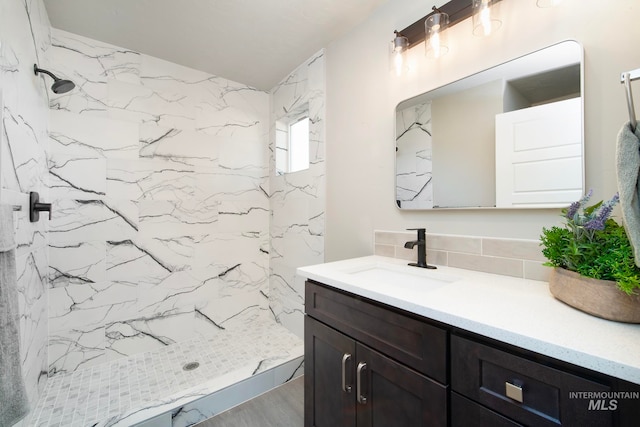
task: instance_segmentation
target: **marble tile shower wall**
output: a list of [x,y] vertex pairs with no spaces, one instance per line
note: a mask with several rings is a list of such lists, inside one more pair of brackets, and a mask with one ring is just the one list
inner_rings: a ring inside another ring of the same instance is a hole
[[[270,168],[271,210],[270,233],[271,240],[270,267],[270,305],[278,322],[299,336],[303,337],[304,283],[296,280],[296,267],[324,262],[325,206],[325,50],[321,50],[295,70],[271,91]],[[275,123],[308,109],[310,121],[309,169],[280,175],[275,174],[275,142],[278,138],[277,132],[282,132],[282,128]]]
[[269,228],[268,145],[269,94],[243,85],[118,47],[53,29],[49,60],[53,72],[74,80],[78,89],[51,99],[49,170],[53,205],[49,249],[49,374],[67,372],[197,337],[214,335],[229,327],[228,320],[242,318],[248,321],[268,309]]
[[50,25],[42,0],[1,0],[0,6],[0,202],[23,205],[23,210],[14,214],[17,246],[16,255],[18,298],[18,307],[20,318],[20,354],[27,393],[32,406],[36,403],[46,384],[47,374],[47,295],[46,291],[48,262],[47,249],[47,222],[29,223],[27,208],[30,191],[38,191],[47,199],[47,181],[46,152],[48,144],[47,127],[49,82],[35,76],[33,70],[33,63],[46,65],[45,56],[50,44]]

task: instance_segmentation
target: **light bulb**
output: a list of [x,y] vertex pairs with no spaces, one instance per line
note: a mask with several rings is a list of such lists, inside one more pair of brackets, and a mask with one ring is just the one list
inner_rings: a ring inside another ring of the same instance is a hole
[[490,34],[491,32],[491,20],[490,11],[487,6],[486,3],[483,3],[482,9],[480,12],[480,21],[483,28],[484,35],[486,36]]
[[431,38],[430,42],[433,53],[436,58],[440,57],[440,37],[438,33],[435,33]]
[[404,63],[402,52],[401,50],[395,50],[393,54],[393,62],[395,71],[397,76],[401,76],[402,74]]
[[499,12],[498,9],[500,3],[493,0],[473,0],[472,6],[473,10],[473,34],[480,36],[488,36],[497,30],[501,25],[501,21],[498,16]]
[[449,16],[446,14],[441,12],[434,7],[434,11],[438,12],[428,16],[425,22],[425,32],[426,36],[425,43],[425,55],[430,58],[438,58],[444,55],[448,52],[447,28],[449,23]]
[[394,71],[397,76],[400,76],[408,70],[406,57],[408,49],[409,43],[407,38],[395,32],[395,38],[390,42],[389,61],[390,69]]

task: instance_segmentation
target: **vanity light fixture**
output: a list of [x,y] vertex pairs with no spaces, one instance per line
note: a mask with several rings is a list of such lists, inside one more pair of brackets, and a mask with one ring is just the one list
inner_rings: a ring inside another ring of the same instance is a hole
[[[438,14],[446,14],[448,17],[447,31],[445,32],[444,28],[440,26],[440,45],[448,45],[443,40],[444,35],[449,32],[450,28],[473,16],[472,4],[478,0],[451,0],[439,7],[434,7],[430,13],[402,30],[398,32],[408,40],[407,50],[423,42],[429,42],[427,39],[427,20],[432,16]],[[487,0],[491,7],[491,14],[497,13],[496,4],[504,0]],[[445,53],[441,49],[440,56]],[[497,23],[492,29],[497,29]]]
[[391,41],[390,46],[389,58],[390,62],[390,69],[394,70],[397,76],[400,76],[408,70],[407,59],[407,54],[409,46],[409,42],[408,38],[401,35],[398,31],[394,31],[395,35],[394,39]]
[[472,0],[473,32],[474,35],[481,36],[488,36],[497,30],[501,26],[502,22],[499,16],[499,9],[498,11],[499,1],[494,0]]
[[547,8],[554,7],[562,2],[562,0],[537,0],[536,5],[540,8]]
[[431,8],[434,12],[426,17],[425,24],[425,53],[428,58],[438,58],[446,54],[449,51],[446,30],[449,24],[449,15],[444,13],[434,6]]

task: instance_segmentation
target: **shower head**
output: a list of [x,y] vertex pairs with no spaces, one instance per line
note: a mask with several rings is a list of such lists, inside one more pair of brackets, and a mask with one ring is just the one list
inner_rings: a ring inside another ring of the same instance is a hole
[[64,80],[59,78],[52,73],[46,70],[38,68],[37,64],[34,64],[34,74],[38,76],[38,73],[43,73],[48,75],[54,79],[54,82],[51,88],[54,93],[59,94],[68,92],[73,89],[75,85],[72,81],[68,80]]

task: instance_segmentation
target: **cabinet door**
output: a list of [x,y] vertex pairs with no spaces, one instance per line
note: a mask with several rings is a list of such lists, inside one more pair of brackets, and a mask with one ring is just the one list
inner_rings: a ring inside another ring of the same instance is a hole
[[354,377],[356,354],[355,341],[308,316],[305,316],[305,422],[305,427],[322,427],[355,426],[356,422]]
[[447,353],[448,343],[448,333],[442,328],[418,319],[399,310],[394,310],[382,305],[311,281],[306,281],[305,308],[307,314],[364,344],[396,360],[405,365],[442,383],[448,383],[448,357]]
[[356,371],[357,421],[357,427],[369,427],[376,426],[394,427],[447,426],[447,387],[442,385],[399,363],[363,345],[358,343],[357,348]]

